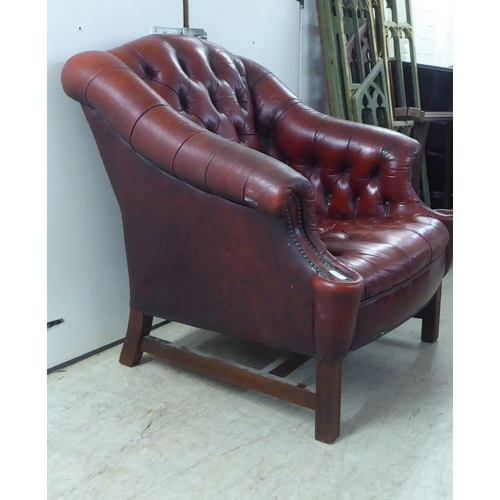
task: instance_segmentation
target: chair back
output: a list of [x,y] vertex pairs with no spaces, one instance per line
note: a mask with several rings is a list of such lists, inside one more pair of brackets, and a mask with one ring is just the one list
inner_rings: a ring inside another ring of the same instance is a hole
[[153,35],[128,43],[109,52],[121,60],[168,103],[171,107],[194,122],[210,131],[230,140],[250,147],[257,150],[261,150],[259,139],[256,133],[254,112],[251,93],[247,81],[245,66],[241,60],[216,44],[193,37],[174,35]]

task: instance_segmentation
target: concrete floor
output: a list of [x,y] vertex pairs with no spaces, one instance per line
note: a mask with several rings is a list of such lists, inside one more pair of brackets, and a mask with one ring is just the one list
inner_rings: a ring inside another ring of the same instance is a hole
[[[89,500],[141,499],[230,500],[306,499],[377,500],[391,499],[412,500],[452,499],[452,273],[444,282],[440,339],[435,345],[421,343],[419,333],[420,321],[414,319],[377,341],[350,354],[344,362],[341,437],[331,446],[314,441],[314,415],[312,411],[193,373],[146,355],[136,368],[128,368],[117,363],[121,345],[48,375],[48,499]],[[251,344],[171,323],[156,330],[153,334],[174,340],[182,338],[187,345],[259,368],[271,361],[275,352],[263,352]],[[289,377],[308,384],[314,383],[314,362],[310,361]]]

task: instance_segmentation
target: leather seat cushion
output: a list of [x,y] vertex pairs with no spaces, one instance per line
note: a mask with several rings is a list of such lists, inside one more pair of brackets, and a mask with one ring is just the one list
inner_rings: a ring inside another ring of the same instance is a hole
[[373,297],[406,281],[437,259],[445,250],[449,237],[447,229],[440,221],[424,216],[414,215],[410,216],[364,218],[349,220],[334,220],[321,216],[317,216],[317,230],[330,253],[347,266],[360,274],[365,279],[365,288],[363,300]]

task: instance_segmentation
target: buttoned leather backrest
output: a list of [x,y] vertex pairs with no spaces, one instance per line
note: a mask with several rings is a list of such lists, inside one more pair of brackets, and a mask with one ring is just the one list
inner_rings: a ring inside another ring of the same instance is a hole
[[245,67],[241,60],[215,44],[187,36],[172,36],[170,37],[146,37],[122,46],[109,52],[120,59],[156,91],[173,108],[199,125],[225,138],[248,146],[257,150],[262,150],[256,133],[252,98],[248,86]]

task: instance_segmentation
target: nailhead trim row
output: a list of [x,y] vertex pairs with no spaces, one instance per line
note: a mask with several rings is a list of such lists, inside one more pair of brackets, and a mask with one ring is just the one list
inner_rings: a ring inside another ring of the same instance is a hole
[[[315,254],[319,259],[327,268],[335,271],[347,277],[347,281],[353,281],[350,277],[345,275],[343,272],[331,265],[324,256],[319,253],[315,247],[311,242],[305,232],[303,228],[303,223],[302,210],[297,196],[294,193],[293,197],[295,200],[298,208],[299,222],[299,231]],[[322,271],[322,277],[327,276]]]
[[[300,243],[297,239],[294,232],[291,218],[290,213],[288,209],[286,209],[286,215],[287,225],[288,231],[292,238],[292,239],[302,255],[309,264],[315,271],[316,273],[325,278],[327,278],[326,273],[319,268],[309,257]],[[302,235],[302,230],[300,227],[301,233]]]

